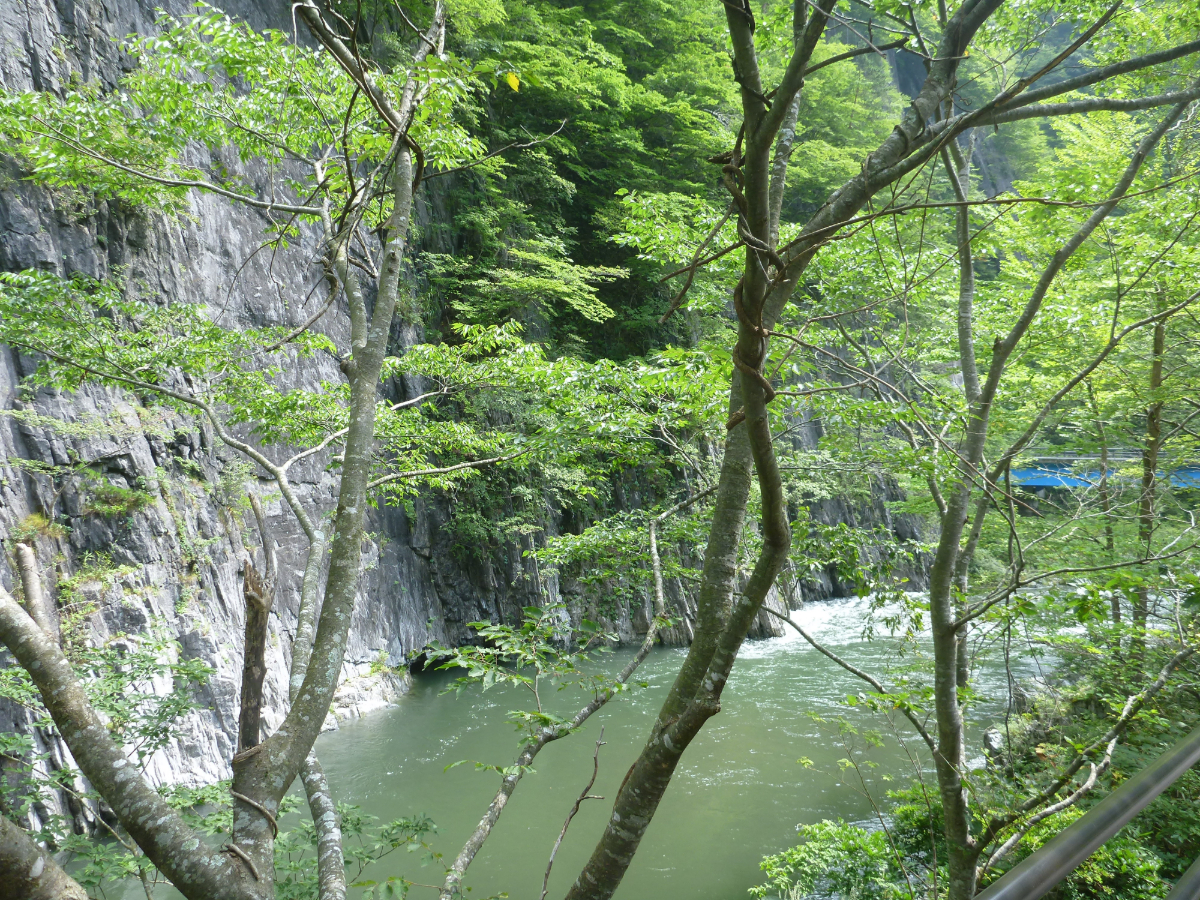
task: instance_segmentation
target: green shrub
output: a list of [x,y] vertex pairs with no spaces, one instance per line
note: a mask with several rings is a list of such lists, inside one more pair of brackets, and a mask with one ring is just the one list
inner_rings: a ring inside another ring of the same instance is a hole
[[87,508],[87,512],[106,517],[118,517],[132,515],[152,503],[154,498],[151,494],[142,490],[121,487],[102,480],[92,490],[92,496]]
[[818,893],[859,900],[911,900],[915,895],[909,887],[886,833],[881,830],[870,830],[843,822],[826,820],[813,825],[802,825],[797,830],[803,842],[776,855],[765,857],[759,865],[768,878],[766,882],[751,889],[752,896],[759,898],[777,897],[783,900],[797,900]]

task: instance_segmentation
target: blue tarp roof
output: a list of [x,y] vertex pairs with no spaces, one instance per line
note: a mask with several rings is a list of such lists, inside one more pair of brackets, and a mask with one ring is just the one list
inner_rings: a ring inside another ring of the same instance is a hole
[[1014,468],[1011,473],[1012,481],[1016,484],[1026,487],[1082,487],[1097,483],[1099,479],[1099,472],[1073,473],[1067,468],[1059,469],[1036,467]]
[[[1084,471],[1075,471],[1071,465],[1063,463],[1029,467],[1013,468],[1011,474],[1013,483],[1025,487],[1057,487],[1070,488],[1094,486],[1099,483],[1101,474],[1099,469]],[[1200,466],[1186,466],[1169,473],[1170,484],[1176,487],[1187,488],[1200,488]]]

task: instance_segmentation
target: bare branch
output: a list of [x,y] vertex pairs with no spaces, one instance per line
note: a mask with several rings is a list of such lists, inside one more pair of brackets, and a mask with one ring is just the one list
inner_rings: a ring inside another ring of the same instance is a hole
[[801,89],[811,55],[824,32],[830,13],[838,0],[820,0],[813,2],[806,0],[796,0],[796,2],[808,2],[813,11],[801,39],[795,47],[779,85],[774,93],[775,103],[766,110],[757,126],[754,138],[756,142],[772,142],[784,118],[788,106],[797,92]]
[[[844,669],[870,685],[878,694],[889,695],[889,691],[874,677],[846,661],[814,639],[807,631],[790,617],[768,607],[763,606],[770,614],[792,626],[812,647]],[[923,724],[908,705],[903,701],[897,699],[895,706],[910,722],[932,752],[937,753],[936,743]]]
[[853,49],[833,56],[806,68],[803,74],[805,78],[824,67],[856,57],[873,53],[884,57],[886,51],[902,48],[908,43],[910,37],[905,37],[899,40],[877,46],[873,45]]
[[279,487],[285,501],[296,516],[310,542],[316,540],[318,531],[291,486],[284,469],[276,465],[261,452],[249,444],[232,436],[210,403],[197,396],[139,379],[117,372],[106,372],[77,362],[56,352],[51,348],[38,344],[27,344],[27,348],[83,373],[149,393],[168,397],[197,409],[204,414],[220,440],[228,446],[240,452],[258,464],[271,475]]
[[548,141],[559,134],[565,127],[569,120],[564,118],[556,129],[548,135],[526,142],[513,142],[495,150],[489,152],[483,156],[464,165],[440,170],[423,176],[426,180],[468,170],[475,167],[512,149],[522,150],[532,148]]
[[1128,699],[1119,717],[1105,734],[1081,750],[1055,781],[1043,791],[1025,801],[1013,811],[991,821],[979,839],[979,846],[983,847],[992,841],[999,832],[1049,801],[1073,779],[1075,775],[1088,761],[1088,756],[1103,746],[1112,744],[1122,735],[1131,721],[1141,710],[1165,685],[1171,673],[1180,665],[1196,653],[1195,649],[1185,647],[1174,655],[1162,668],[1153,682],[1141,691]]
[[1022,93],[1017,101],[1006,103],[1003,108],[1008,109],[1033,103],[1039,103],[1045,100],[1108,80],[1117,76],[1164,64],[1200,52],[1200,39],[1182,45],[1094,69],[1084,74],[1048,85],[1039,89]]
[[[329,434],[317,444],[297,453],[281,464],[280,468],[285,471],[295,463],[319,453],[335,441],[346,435],[348,428],[342,428]],[[448,388],[442,388],[435,391],[426,392],[408,400],[392,404],[387,408],[393,412],[418,406],[431,398],[451,393]]]
[[512,460],[531,452],[531,449],[525,449],[514,453],[480,460],[465,462],[444,467],[415,470],[394,473],[374,480],[367,485],[369,490],[394,481],[445,474],[461,470],[483,468],[489,465]]
[[743,245],[741,241],[701,261],[700,255],[727,223],[735,210],[735,205],[731,203],[723,216],[696,248],[690,264],[661,278],[660,283],[676,275],[686,272],[688,276],[684,284],[659,320],[659,324],[664,324],[669,317],[681,306],[687,293],[691,286],[697,270],[702,266],[719,258],[737,247]]
[[996,125],[1036,118],[1045,118],[1068,115],[1076,115],[1099,111],[1111,111],[1134,112],[1175,104],[1192,102],[1200,97],[1200,86],[1184,90],[1131,99],[1109,98],[1086,98],[1054,104],[1044,104],[1026,105],[1010,111],[1003,111],[981,118],[979,125]]
[[953,627],[958,628],[978,618],[998,603],[1002,602],[1021,588],[1066,575],[1074,575],[1116,570],[1133,566],[1142,566],[1185,556],[1200,547],[1200,542],[1194,542],[1179,549],[1164,553],[1091,566],[1075,567],[1065,567],[1046,571],[1025,578],[1019,577],[1013,580],[1002,589],[996,591],[977,606],[972,608],[953,623]]
[[590,799],[604,799],[603,796],[589,794],[598,775],[598,757],[600,749],[604,744],[603,738],[604,730],[602,725],[596,744],[593,772],[587,784],[573,805],[553,846],[544,877],[540,900],[545,900],[548,890],[548,883],[555,857],[572,820],[579,810],[584,801]]
[[337,296],[336,286],[331,289],[325,304],[302,324],[298,326],[278,341],[263,350],[267,353],[274,352],[284,345],[291,342],[305,332],[323,316],[332,306]]
[[661,568],[656,539],[656,527],[669,517],[715,492],[715,486],[685,499],[651,519],[649,537],[655,580],[655,614],[636,654],[614,679],[614,686],[601,692],[577,712],[568,725],[542,729],[525,747],[505,776],[487,811],[449,869],[438,900],[453,900],[468,867],[489,836],[513,792],[538,753],[548,744],[578,730],[588,718],[616,695],[648,655],[656,642],[660,621],[666,617]]
[[245,561],[243,569],[243,596],[245,603],[245,624],[244,651],[239,722],[239,753],[243,753],[259,743],[263,697],[263,684],[266,672],[266,646],[270,611],[273,604],[275,587],[275,553],[265,525],[265,518],[260,501],[254,492],[250,492],[250,502],[257,520],[266,560],[266,579],[261,577],[249,559]]
[[103,155],[61,133],[50,124],[38,119],[51,133],[47,134],[39,132],[34,133],[68,144],[72,150],[119,171],[149,182],[169,187],[200,189],[260,210],[298,215],[318,216],[321,210],[317,207],[268,201],[224,188],[211,182],[194,179],[177,179],[146,172]]

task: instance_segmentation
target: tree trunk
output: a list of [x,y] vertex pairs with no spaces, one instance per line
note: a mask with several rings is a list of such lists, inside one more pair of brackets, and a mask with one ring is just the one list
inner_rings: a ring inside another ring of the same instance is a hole
[[270,610],[273,604],[273,585],[261,578],[251,563],[246,561],[243,571],[243,593],[245,608],[244,652],[239,723],[239,752],[247,751],[259,743],[263,698],[263,684],[266,672],[266,648]]
[[[1138,539],[1145,557],[1151,556],[1155,521],[1157,475],[1158,461],[1162,440],[1162,416],[1163,404],[1158,395],[1163,383],[1163,357],[1165,352],[1166,320],[1156,323],[1153,334],[1152,355],[1149,383],[1150,404],[1147,408],[1146,435],[1142,455],[1142,472],[1138,520]],[[1144,659],[1145,633],[1149,611],[1149,587],[1144,584],[1137,589],[1132,619],[1134,633],[1131,642],[1132,655],[1139,663]]]
[[[962,710],[959,697],[959,637],[961,624],[956,623],[956,575],[969,560],[961,560],[961,543],[975,483],[980,478],[992,407],[1008,362],[1040,312],[1047,293],[1069,259],[1111,213],[1128,190],[1149,153],[1184,112],[1189,103],[1177,105],[1139,145],[1105,202],[1093,211],[1069,239],[1062,244],[1045,267],[1010,332],[995,341],[990,365],[977,402],[968,404],[967,421],[959,451],[958,477],[948,496],[930,577],[929,595],[934,655],[934,691],[939,745],[935,763],[944,817],[944,830],[949,852],[949,900],[970,900],[976,892],[976,864],[982,848],[972,836],[969,802],[962,778],[965,750]],[[989,488],[984,487],[966,550],[973,549],[989,504]]]
[[53,601],[45,594],[34,548],[25,542],[18,542],[14,545],[26,610],[30,616],[56,644],[61,644],[60,624],[57,609]]
[[38,845],[27,833],[4,816],[0,816],[0,900],[88,900],[85,890],[59,866],[48,851]]
[[[1098,493],[1104,518],[1105,552],[1111,560],[1115,550],[1115,537],[1112,510],[1112,498],[1109,480],[1109,443],[1101,412],[1090,378],[1085,383],[1096,426],[1099,443],[1099,456],[1100,472],[1098,486]],[[1121,620],[1120,592],[1113,591],[1111,599],[1111,613],[1113,625],[1119,624]],[[1120,650],[1118,637],[1115,650]]]
[[[740,159],[741,136],[722,171],[737,208],[739,235],[747,246],[743,276],[733,295],[739,326],[731,393],[729,432],[705,558],[700,594],[700,622],[693,644],[644,748],[619,789],[611,818],[595,851],[569,892],[567,900],[607,900],[617,888],[666,789],[682,753],[709,717],[719,711],[720,697],[740,644],[789,553],[790,539],[765,406],[774,393],[762,373],[769,334],[809,260],[836,225],[855,215],[883,184],[876,174],[903,160],[950,89],[963,48],[1002,0],[968,0],[948,25],[944,42],[920,95],[905,112],[901,122],[855,178],[832,195],[804,229],[814,236],[799,239],[786,260],[776,255],[772,239],[778,221],[772,201],[781,198],[786,171],[778,159],[772,172],[770,147],[788,118],[808,61],[836,0],[819,0],[770,102],[764,94],[754,44],[751,7],[727,3],[725,10],[734,52],[735,77],[741,87],[745,157]],[[751,459],[756,467],[763,503],[763,548],[744,593],[730,609],[738,546],[749,492]]]
[[[276,815],[283,794],[303,768],[328,711],[339,680],[359,579],[363,528],[374,449],[374,430],[378,384],[399,291],[402,263],[411,214],[413,166],[410,151],[402,144],[397,152],[393,175],[395,200],[388,226],[378,291],[370,317],[365,316],[365,303],[355,281],[341,274],[352,311],[351,357],[342,364],[350,382],[349,417],[324,599],[304,677],[293,695],[291,708],[277,731],[251,750],[234,756],[233,792],[252,798],[271,816]],[[235,817],[235,843],[263,866],[272,865],[273,825],[263,816]]]

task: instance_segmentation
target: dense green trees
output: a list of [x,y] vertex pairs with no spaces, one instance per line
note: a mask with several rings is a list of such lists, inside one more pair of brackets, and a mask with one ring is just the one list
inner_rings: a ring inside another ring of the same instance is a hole
[[[899,798],[897,842],[835,825],[808,828],[802,847],[767,860],[775,890],[819,888],[822,867],[849,866],[840,889],[963,900],[1092,796],[1130,733],[1153,739],[1157,698],[1191,666],[1196,595],[1195,487],[1197,439],[1196,207],[1197,10],[1081,3],[628,2],[460,1],[448,4],[296,4],[317,48],[254,32],[209,9],[130,46],[139,64],[113,93],[90,85],[0,97],[0,129],[29,177],[48,188],[186,213],[195,191],[263,211],[267,248],[316,237],[327,299],[293,327],[231,332],[208,310],[139,295],[136,286],[29,273],[6,275],[0,293],[0,339],[43,360],[34,382],[65,389],[100,381],[199,417],[272,479],[311,542],[286,720],[260,743],[252,726],[234,763],[232,841],[214,853],[189,819],[124,770],[124,746],[95,714],[96,701],[25,587],[26,608],[0,593],[0,638],[28,674],[77,761],[139,851],[188,897],[268,897],[292,889],[287,868],[275,879],[275,821],[288,786],[300,774],[312,811],[318,866],[311,888],[324,900],[347,894],[336,815],[312,745],[337,682],[354,600],[365,504],[428,489],[463,492],[455,526],[483,548],[499,528],[533,530],[546,492],[570,505],[580,527],[537,553],[541,563],[581,568],[592,583],[635,582],[656,601],[642,651],[616,680],[584,681],[592,698],[569,719],[529,712],[522,752],[439,890],[451,898],[537,752],[573,731],[622,688],[667,622],[662,579],[688,569],[678,544],[703,543],[693,640],[668,698],[616,797],[607,827],[568,896],[606,899],[616,891],[688,745],[718,711],[738,651],[771,591],[828,564],[851,570],[879,607],[867,627],[930,635],[932,659],[904,676],[861,672],[869,707],[903,714],[922,745],[938,789]],[[976,702],[976,657],[999,642],[1005,654],[1051,644],[1062,656],[1062,679],[1092,713],[1061,719],[1035,706],[1022,734],[1008,734],[1006,765],[972,768],[966,723]],[[930,564],[929,593],[905,596],[868,557],[880,536],[811,525],[804,508],[820,495],[860,490],[865,477],[898,482],[929,527],[929,546],[900,548]],[[593,627],[559,633],[559,611],[526,610],[526,623],[478,623],[492,650],[439,651],[477,680],[580,679],[579,660],[554,640],[603,636]],[[336,450],[339,508],[329,537],[288,485],[291,463]],[[344,380],[312,393],[281,388],[281,367],[318,351],[337,357]],[[609,517],[608,479],[634,473],[652,486],[662,505]],[[396,375],[418,375],[433,387],[415,399],[383,402],[378,386]],[[496,516],[488,500],[503,485],[520,484],[529,519]],[[430,343],[398,349],[390,339],[393,318],[430,326]],[[340,344],[310,329],[345,308],[348,339]],[[247,574],[246,601],[270,601],[270,559],[261,581]],[[1052,488],[1038,497],[1021,484],[1041,465]],[[788,439],[802,425],[822,435],[817,450]],[[417,846],[425,831],[397,824],[394,841]],[[295,448],[282,465],[262,451],[263,443]],[[243,688],[254,726],[252,673]]]

